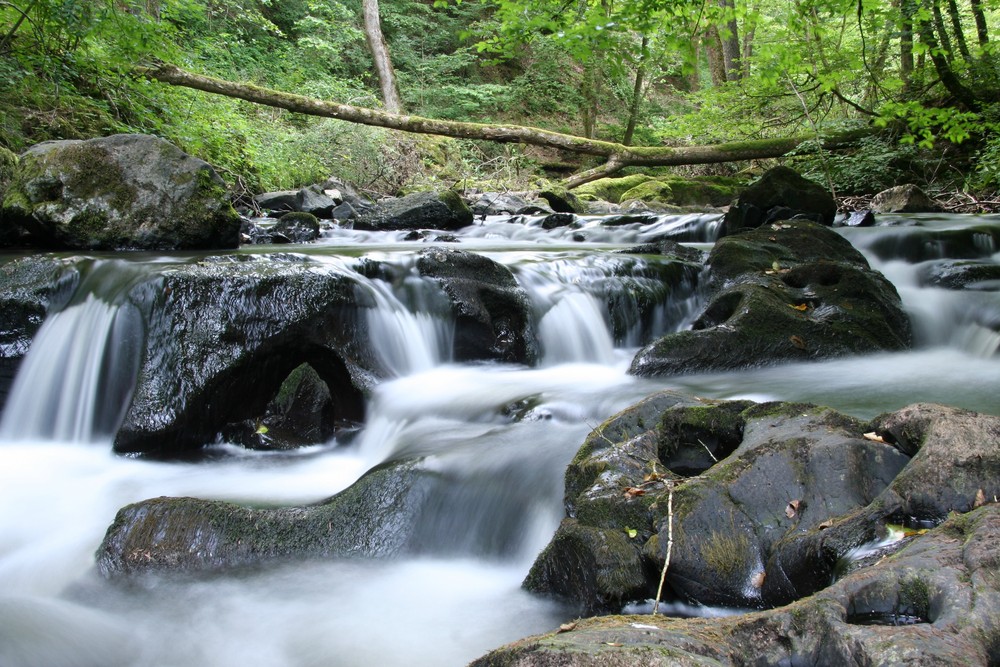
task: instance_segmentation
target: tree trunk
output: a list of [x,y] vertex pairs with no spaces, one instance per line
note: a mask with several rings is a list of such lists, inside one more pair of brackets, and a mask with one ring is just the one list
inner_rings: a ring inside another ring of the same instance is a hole
[[[915,22],[915,28],[921,39],[925,43],[929,55],[942,84],[958,103],[973,111],[977,111],[982,107],[975,93],[961,82],[942,51],[937,41],[934,27],[927,21],[922,19]],[[934,7],[938,6],[936,0],[934,0]]]
[[950,64],[953,59],[953,51],[950,38],[946,28],[940,6],[940,0],[931,0],[934,29],[936,30],[938,38],[938,43],[944,52],[944,56]]
[[909,90],[914,69],[913,46],[913,16],[915,11],[914,0],[899,0],[900,16],[900,31],[899,35],[900,45],[900,75],[903,82],[904,90]]
[[394,71],[386,42],[381,29],[378,0],[362,0],[365,37],[373,58],[374,64],[378,77],[384,105],[386,110],[390,113],[401,113],[402,108]]
[[971,62],[971,56],[966,42],[963,28],[956,0],[947,0],[948,4],[948,11],[952,26],[956,45],[959,52],[967,62]]
[[640,58],[636,68],[635,77],[626,128],[622,142],[626,146],[631,145],[637,122],[644,93],[644,89],[647,55],[647,51],[649,40],[648,35],[643,34],[641,44]]
[[710,26],[706,31],[703,43],[704,43],[708,59],[710,73],[713,86],[717,87],[722,85],[726,80],[725,66],[721,40],[718,31],[715,26]]
[[[485,124],[430,119],[335,103],[246,84],[240,84],[192,73],[172,65],[164,64],[153,68],[139,68],[139,72],[151,79],[172,85],[185,87],[309,115],[339,119],[344,121],[410,132],[498,142],[536,145],[607,158],[607,163],[597,168],[572,176],[563,183],[568,187],[575,187],[600,177],[610,175],[628,166],[669,166],[718,163],[781,157],[806,140],[815,140],[814,135],[738,142],[705,146],[675,147],[632,147],[617,143],[584,138],[526,126]],[[823,147],[831,148],[848,143],[871,132],[862,130],[823,137]]]
[[[740,63],[741,57],[741,52],[737,21],[734,16],[726,23],[726,36],[720,35],[722,57],[726,81],[738,81],[742,76],[742,71]],[[720,7],[734,9],[733,0],[719,0]]]
[[981,0],[970,0],[970,4],[976,25],[978,42],[982,46],[988,44],[988,28]]

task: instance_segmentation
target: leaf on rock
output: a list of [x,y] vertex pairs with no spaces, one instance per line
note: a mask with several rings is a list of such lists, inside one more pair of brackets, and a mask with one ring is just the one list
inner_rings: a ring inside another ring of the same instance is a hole
[[789,339],[793,346],[801,350],[806,350],[806,344],[805,340],[801,337],[797,335],[792,335]]
[[786,507],[785,512],[786,516],[790,519],[794,518],[802,505],[802,502],[799,498],[794,500],[790,501]]
[[975,498],[973,505],[973,508],[978,508],[986,504],[986,500],[985,495],[983,489],[980,488],[977,492]]
[[637,529],[631,528],[626,526],[625,529],[626,534],[631,538],[635,538],[638,534]]
[[885,444],[887,442],[879,435],[874,431],[872,432],[864,433],[863,435],[864,439]]
[[644,489],[636,487],[629,487],[625,489],[624,494],[623,494],[625,498],[630,499],[641,496],[645,495],[647,493]]
[[805,303],[797,305],[789,304],[788,303],[789,307],[790,307],[798,311],[806,311],[808,308],[808,304]]
[[577,623],[575,621],[573,622],[565,623],[559,626],[557,633],[567,632],[571,631],[577,627]]

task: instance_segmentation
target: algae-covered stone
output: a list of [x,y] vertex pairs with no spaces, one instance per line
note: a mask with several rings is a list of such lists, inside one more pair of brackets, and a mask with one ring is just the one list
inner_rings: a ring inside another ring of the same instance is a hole
[[50,248],[114,249],[181,249],[232,248],[238,246],[240,220],[227,198],[225,183],[208,163],[188,155],[164,140],[146,135],[118,135],[84,141],[53,141],[36,145],[22,155],[1,207],[6,224],[18,227],[32,246]]
[[648,181],[653,180],[651,176],[644,174],[636,174],[617,178],[601,178],[582,185],[574,189],[574,193],[580,198],[586,200],[601,200],[617,204],[621,202],[625,193]]
[[[17,156],[12,152],[4,147],[0,147],[0,202],[2,202],[7,188],[12,180],[18,161]],[[2,208],[0,208],[0,246],[9,245],[15,243],[20,232],[15,225],[7,223],[3,214]]]
[[831,194],[818,184],[803,177],[790,168],[779,166],[767,171],[756,183],[752,184],[741,193],[736,204],[727,211],[724,221],[723,235],[733,234],[743,230],[756,228],[768,222],[787,219],[797,216],[802,216],[828,226],[832,225],[837,208],[836,203]]

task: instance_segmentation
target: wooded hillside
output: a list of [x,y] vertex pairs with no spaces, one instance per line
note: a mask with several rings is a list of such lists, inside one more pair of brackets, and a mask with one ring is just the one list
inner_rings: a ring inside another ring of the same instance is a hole
[[[849,195],[905,180],[923,181],[923,185],[993,191],[1000,182],[1000,143],[994,136],[1000,65],[990,30],[1000,18],[996,0],[797,0],[652,0],[648,2],[583,1],[446,0],[14,0],[0,5],[0,144],[16,152],[39,140],[133,131],[157,133],[218,165],[251,190],[292,187],[337,174],[375,192],[391,192],[421,179],[530,186],[537,181],[594,168],[590,176],[631,164],[673,165],[672,160],[635,160],[635,155],[692,155],[692,147],[777,146],[785,150],[744,154],[749,158],[785,156],[801,170]],[[335,118],[309,118],[289,109],[224,98],[147,80],[135,68],[165,62],[217,80],[268,88],[363,109],[402,111],[421,120],[539,128],[541,133],[585,139],[602,148],[581,159],[550,142],[531,142],[546,148],[422,139],[382,128],[363,127]],[[834,153],[817,138],[858,130],[868,137]],[[745,161],[711,168],[728,174],[748,166]]]

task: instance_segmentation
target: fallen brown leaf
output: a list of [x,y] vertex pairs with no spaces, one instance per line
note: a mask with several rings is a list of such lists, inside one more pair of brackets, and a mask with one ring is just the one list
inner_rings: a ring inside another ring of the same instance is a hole
[[881,443],[887,442],[879,435],[875,432],[863,433],[863,437],[868,440]]

